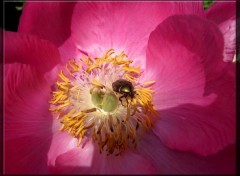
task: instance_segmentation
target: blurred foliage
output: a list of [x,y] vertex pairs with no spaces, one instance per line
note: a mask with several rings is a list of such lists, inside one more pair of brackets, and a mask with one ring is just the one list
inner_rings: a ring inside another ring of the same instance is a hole
[[203,3],[204,8],[205,10],[209,8],[214,1],[215,0],[204,0]]

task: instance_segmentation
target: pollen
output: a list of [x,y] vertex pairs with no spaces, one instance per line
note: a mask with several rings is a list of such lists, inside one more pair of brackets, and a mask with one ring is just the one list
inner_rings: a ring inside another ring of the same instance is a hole
[[141,82],[141,75],[144,73],[139,66],[132,65],[133,61],[128,59],[127,55],[123,52],[117,55],[112,48],[101,57],[94,58],[84,55],[79,59],[69,60],[65,67],[60,71],[56,85],[56,90],[52,91],[52,97],[49,102],[50,106],[49,110],[53,113],[62,125],[60,131],[69,133],[74,138],[78,138],[78,145],[80,145],[83,138],[91,138],[98,145],[100,153],[106,152],[108,154],[120,155],[127,147],[137,147],[137,143],[141,138],[141,134],[152,127],[159,116],[153,104],[153,97],[154,91],[152,87],[156,81]]

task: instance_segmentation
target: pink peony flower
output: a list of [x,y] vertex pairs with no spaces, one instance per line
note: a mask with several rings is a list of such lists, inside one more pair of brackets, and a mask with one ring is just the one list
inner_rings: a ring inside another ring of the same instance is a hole
[[38,174],[152,174],[235,174],[235,75],[232,61],[235,53],[235,2],[216,2],[204,13],[201,2],[46,2],[27,2],[24,7],[17,33],[4,31],[4,89],[5,119],[4,123],[5,173]]

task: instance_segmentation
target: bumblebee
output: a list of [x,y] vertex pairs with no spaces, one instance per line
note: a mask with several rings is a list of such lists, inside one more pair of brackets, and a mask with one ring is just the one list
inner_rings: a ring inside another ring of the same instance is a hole
[[120,79],[112,83],[112,87],[113,91],[114,91],[123,95],[119,97],[119,100],[123,106],[122,102],[122,98],[125,98],[127,103],[128,103],[127,98],[130,97],[132,98],[130,99],[133,99],[135,95],[136,91],[135,93],[134,88],[131,82],[128,81],[123,79]]

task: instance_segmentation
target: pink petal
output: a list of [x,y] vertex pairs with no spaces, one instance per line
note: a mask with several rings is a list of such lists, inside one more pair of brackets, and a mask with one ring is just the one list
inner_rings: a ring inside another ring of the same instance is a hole
[[24,6],[23,12],[21,16],[19,25],[18,32],[32,34],[36,35],[41,38],[48,40],[54,43],[59,49],[62,61],[66,62],[67,59],[72,58],[76,58],[77,52],[76,47],[73,42],[69,37],[71,33],[71,28],[70,30],[72,13],[76,2],[46,2],[48,3],[42,2],[27,2]]
[[209,72],[211,70],[213,71],[216,66],[220,64],[221,60],[218,58],[222,58],[223,42],[221,35],[217,28],[206,21],[194,16],[174,16],[169,18],[159,25],[151,35],[149,39],[147,54],[147,68],[146,72],[147,76],[158,81],[156,86],[158,99],[156,101],[158,109],[163,109],[176,106],[183,103],[192,103],[194,99],[201,98],[204,92],[204,88],[206,80],[205,75],[205,70]]
[[151,34],[147,54],[147,72],[153,73],[153,77],[157,82],[156,88],[155,103],[159,111],[161,119],[155,125],[154,131],[157,135],[168,147],[185,151],[190,150],[202,155],[208,155],[217,152],[235,141],[235,75],[228,74],[228,69],[222,60],[223,42],[221,39],[221,34],[213,24],[199,18],[192,16],[175,16],[169,18],[157,27],[157,29]]
[[48,173],[47,160],[47,154],[46,156],[50,143],[51,139],[50,135],[49,138],[45,137],[41,137],[37,136],[38,137],[30,136],[25,136],[19,138],[10,140],[6,140],[4,144],[5,149],[4,152],[4,173],[7,174],[46,174]]
[[183,8],[183,3],[164,2],[133,2],[135,3],[128,2],[103,2],[85,3],[79,2],[74,9],[72,20],[72,37],[79,49],[80,50],[94,56],[102,56],[107,50],[111,48],[115,49],[116,53],[119,53],[123,51],[130,57],[128,58],[135,60],[135,64],[145,67],[145,55],[147,42],[150,32],[155,29],[156,26],[169,16],[176,13],[180,14],[191,13],[196,13],[200,3],[184,3],[190,8]]
[[178,1],[180,2],[171,2],[175,5],[173,5],[174,9],[173,7],[174,14],[172,15],[178,15],[176,14],[183,15],[195,15],[199,16],[204,17],[204,12],[203,3],[200,1],[191,2],[191,1],[184,2]]
[[[167,109],[169,110],[160,111],[161,120],[160,120],[155,124],[154,131],[164,144],[171,148],[186,151],[190,150],[195,152],[201,155],[207,155],[215,153],[221,150],[228,145],[234,143],[236,138],[235,131],[236,133],[234,111],[232,106],[234,105],[233,100],[227,103],[231,104],[225,107],[221,104],[223,100],[218,99],[211,105],[206,107],[198,106],[190,104],[181,105],[175,108]],[[233,111],[230,113],[228,112]]]
[[[223,42],[221,34],[215,26],[210,23],[195,16],[172,16],[160,24],[151,34],[149,40],[147,52],[147,62],[146,77],[157,81],[156,88],[157,89],[155,103],[158,109],[164,109],[177,106],[183,103],[187,103],[204,104],[197,99],[202,98],[204,92],[204,88],[206,80],[205,76],[205,72],[213,71],[221,61],[223,48]],[[209,95],[207,104],[214,100],[214,95]]]
[[236,111],[235,84],[235,78],[225,74],[227,73],[223,71],[221,75],[216,75],[216,78],[208,82],[205,88],[206,92],[213,93],[217,95],[216,100],[211,104],[203,106],[199,105],[195,105],[190,103],[180,105],[174,108],[169,109],[160,111],[159,112],[161,119],[155,124],[154,131],[164,144],[171,148],[186,151],[190,150],[195,152],[201,155],[207,155],[212,154],[218,152],[230,144],[234,144],[236,137],[236,122],[235,115]]
[[2,41],[0,45],[0,53],[3,57],[3,30],[0,30],[0,41]]
[[29,64],[37,68],[40,72],[45,72],[49,71],[60,62],[60,57],[58,49],[51,43],[45,40],[37,38],[37,37],[29,35],[22,34],[11,32],[4,32],[4,55],[5,63],[10,63],[17,62],[25,64]]
[[143,140],[138,143],[137,151],[145,158],[150,161],[157,170],[157,173],[166,175],[170,174],[172,175],[179,174],[184,175],[189,174],[194,175],[199,174],[203,175],[210,174],[210,175],[215,174],[235,174],[236,170],[236,145],[232,145],[227,147],[222,151],[218,152],[217,154],[206,157],[200,156],[190,152],[182,152],[171,149],[167,147],[151,132],[150,132],[143,136]]
[[52,130],[53,133],[52,140],[48,153],[48,165],[55,165],[56,158],[60,155],[76,147],[77,145],[78,140],[75,138],[74,138],[66,132],[62,132],[59,130],[61,126],[61,123],[58,121],[54,119],[53,121]]
[[6,133],[5,138],[8,139],[14,139],[19,137],[26,136],[50,135],[49,132],[51,128],[52,120],[52,116],[48,109],[49,109],[49,105],[48,101],[50,100],[50,89],[41,75],[35,69],[30,66],[22,64],[14,63],[16,64],[6,64],[4,67],[4,93],[5,115],[5,129]]
[[83,148],[76,148],[69,151],[59,156],[56,161],[56,166],[49,167],[54,174],[64,173],[65,174],[151,174],[155,173],[155,170],[149,162],[145,159],[139,155],[127,150],[121,156],[117,156],[111,155],[107,156],[106,153],[100,154],[99,153],[96,147],[93,143],[89,141]]
[[77,59],[81,57],[82,57],[82,53],[80,53],[80,52],[77,48],[71,37],[70,37],[58,48],[60,53],[61,57],[63,63],[67,63],[69,59]]
[[52,134],[51,128],[52,122],[52,118],[48,109],[49,107],[50,90],[43,78],[43,75],[39,73],[36,69],[28,65],[16,63],[12,64],[5,64],[4,67],[4,129],[5,166],[5,172],[8,174],[12,173],[19,174],[27,174],[47,173],[47,152],[50,145]]
[[62,45],[69,36],[70,36],[71,32],[70,26],[71,22],[71,18],[75,2],[25,2],[24,7],[20,20],[19,24],[18,31],[24,33],[33,34],[50,41],[54,43],[54,44],[58,46]]
[[206,18],[210,20],[217,24],[219,28],[223,34],[224,38],[224,61],[233,61],[234,55],[235,55],[236,45],[236,2],[215,2],[206,12]]

